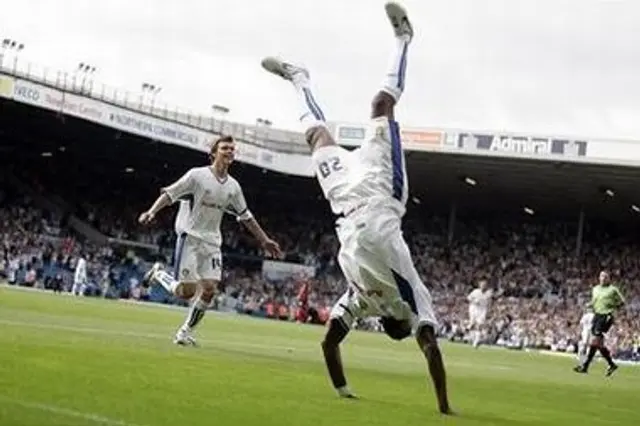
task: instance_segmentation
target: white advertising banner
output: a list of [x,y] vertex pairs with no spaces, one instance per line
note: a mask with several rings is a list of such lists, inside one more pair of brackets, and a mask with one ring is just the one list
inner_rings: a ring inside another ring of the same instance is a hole
[[[408,151],[459,153],[507,158],[535,158],[543,160],[556,160],[617,165],[640,165],[640,142],[631,140],[616,140],[573,138],[554,136],[529,135],[483,131],[419,129],[400,126],[404,148]],[[10,98],[16,101],[94,122],[121,131],[205,152],[214,135],[210,132],[164,118],[160,118],[84,96],[68,93],[55,88],[5,75],[0,75],[0,97]],[[267,149],[245,141],[252,140],[252,127],[233,123],[224,123],[229,125],[224,129],[236,138],[238,146],[238,160],[265,169],[300,176],[312,177],[314,173],[309,154],[289,153]],[[339,143],[346,146],[359,146],[367,136],[367,125],[354,123],[334,122],[329,127]],[[291,133],[282,132],[283,137],[291,138]]]
[[314,267],[290,262],[264,260],[262,268],[262,274],[265,279],[272,281],[278,281],[293,278],[300,275],[310,278],[315,276],[316,271]]
[[[212,133],[166,119],[159,118],[113,105],[83,96],[64,92],[53,88],[15,78],[11,86],[9,78],[3,77],[1,96],[11,98],[16,101],[94,122],[118,130],[200,151],[207,152],[211,141],[215,137]],[[235,135],[237,142],[237,157],[239,161],[270,170],[300,176],[313,177],[313,171],[309,155],[294,154],[272,151],[242,141],[241,135]]]

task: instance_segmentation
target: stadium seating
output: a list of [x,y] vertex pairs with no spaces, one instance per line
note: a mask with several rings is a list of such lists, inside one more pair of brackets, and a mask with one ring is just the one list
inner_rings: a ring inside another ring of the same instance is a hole
[[[407,224],[410,245],[421,275],[432,291],[442,324],[440,334],[453,340],[463,340],[467,308],[465,297],[478,279],[487,278],[503,293],[492,309],[490,338],[492,343],[519,348],[530,347],[574,351],[578,332],[577,327],[590,287],[601,268],[609,267],[620,282],[629,302],[624,313],[620,315],[610,340],[618,355],[630,358],[637,355],[640,305],[640,246],[617,242],[611,235],[592,233],[593,239],[585,239],[582,258],[578,261],[573,257],[574,243],[564,224],[556,222],[541,223],[525,222],[520,217],[497,225],[488,220],[460,221],[458,234],[451,245],[447,245],[441,224],[444,218],[432,217],[417,221],[414,216]],[[56,218],[44,212],[9,188],[1,192],[0,231],[2,238],[0,273],[13,284],[48,287],[55,277],[61,277],[64,290],[70,290],[74,262],[81,253],[88,253],[92,285],[86,293],[108,297],[130,297],[164,303],[175,303],[174,299],[157,287],[149,293],[139,288],[141,277],[152,258],[137,254],[132,250],[95,246],[78,238]],[[225,252],[228,266],[225,277],[225,296],[217,299],[216,308],[260,316],[293,320],[297,306],[297,282],[293,279],[282,282],[270,282],[263,277],[258,266],[259,254],[251,240],[235,223],[226,222],[225,227]],[[259,208],[262,220],[290,254],[295,253],[295,260],[317,267],[319,272],[313,281],[310,302],[318,322],[325,319],[329,308],[345,287],[333,259],[337,245],[329,227],[313,226],[322,222],[322,211],[311,209],[286,219],[275,210]],[[143,209],[145,204],[122,206],[112,193],[104,198],[110,201],[98,206],[85,203],[89,219],[99,217],[99,228],[109,235],[158,242],[167,255],[162,258],[169,262],[172,244],[171,215],[158,227],[145,232],[135,225],[135,213]],[[32,269],[38,278],[32,283],[27,278]],[[370,323],[363,322],[362,327],[369,327]]]

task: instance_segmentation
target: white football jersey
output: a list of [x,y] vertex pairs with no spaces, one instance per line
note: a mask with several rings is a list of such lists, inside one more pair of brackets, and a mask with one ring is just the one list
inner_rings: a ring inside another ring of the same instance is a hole
[[468,296],[468,300],[470,304],[470,307],[479,310],[488,310],[490,306],[492,298],[493,292],[489,289],[483,291],[479,288],[475,288]]
[[385,116],[372,120],[372,124],[368,131],[368,136],[357,152],[360,164],[364,172],[361,178],[361,190],[364,197],[383,197],[396,200],[398,206],[402,207],[402,215],[408,198],[408,181],[406,167],[399,126],[397,122],[388,120]]
[[358,165],[354,160],[354,152],[351,152],[337,145],[319,147],[312,154],[312,163],[314,167],[317,179],[323,192],[325,197],[329,202],[332,210],[334,214],[341,214],[356,206],[361,199],[355,189],[360,181],[358,177],[359,173],[357,169]]
[[87,269],[86,260],[83,258],[79,258],[77,262],[76,267],[74,273],[74,282],[79,283],[83,283],[87,281]]
[[237,217],[238,220],[247,220],[253,217],[247,206],[245,198],[239,183],[229,175],[223,179],[218,178],[210,167],[199,167],[191,169],[175,182],[162,190],[175,202],[182,199],[188,203],[180,208],[184,211],[179,211],[176,221],[176,230],[190,235],[211,244],[221,245],[222,239],[220,227],[224,213],[228,213]]
[[182,200],[182,198],[179,202],[179,208],[175,220],[174,227],[176,235],[180,235],[184,233],[189,219],[190,205],[188,200]]
[[372,204],[378,201],[394,200],[394,206],[401,216],[404,214],[408,193],[407,177],[403,151],[401,144],[398,124],[383,118],[373,120],[373,125],[368,131],[368,138],[357,150],[349,151],[337,145],[326,146],[316,149],[311,156],[316,175],[325,196],[335,214],[345,213],[365,202]]

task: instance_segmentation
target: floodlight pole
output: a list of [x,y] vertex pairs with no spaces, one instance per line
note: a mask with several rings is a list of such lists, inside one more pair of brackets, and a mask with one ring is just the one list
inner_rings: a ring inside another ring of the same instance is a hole
[[455,202],[452,202],[450,208],[449,216],[448,221],[448,232],[447,237],[448,245],[451,246],[453,242],[455,227],[457,211],[457,206]]
[[577,258],[580,256],[581,252],[583,237],[584,229],[585,213],[582,207],[579,213],[578,224],[578,230],[576,238],[575,258]]

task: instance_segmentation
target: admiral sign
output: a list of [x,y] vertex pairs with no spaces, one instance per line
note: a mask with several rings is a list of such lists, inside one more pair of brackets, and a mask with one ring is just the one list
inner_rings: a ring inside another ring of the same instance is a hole
[[[528,136],[501,134],[463,133],[457,133],[459,134],[447,135],[449,144],[454,144],[457,148],[467,150],[483,150],[499,152],[529,155],[551,155],[574,156],[586,156],[587,152],[587,141],[533,136]],[[453,142],[449,137],[453,135]]]

